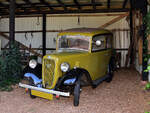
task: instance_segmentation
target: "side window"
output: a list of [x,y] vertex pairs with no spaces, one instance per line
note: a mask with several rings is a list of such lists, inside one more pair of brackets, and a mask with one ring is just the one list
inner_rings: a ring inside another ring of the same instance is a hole
[[112,48],[112,36],[110,35],[108,35],[106,41],[107,45],[106,43],[107,47],[108,48]]
[[[92,51],[96,51],[104,49],[106,49],[106,36],[104,35],[101,35],[93,37],[92,44]],[[96,45],[96,41],[100,41],[101,44],[100,45]]]

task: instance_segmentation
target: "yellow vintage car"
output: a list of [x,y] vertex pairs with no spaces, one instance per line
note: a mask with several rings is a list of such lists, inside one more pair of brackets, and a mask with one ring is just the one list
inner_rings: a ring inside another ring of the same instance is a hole
[[74,106],[78,106],[79,104],[79,99],[82,87],[91,85],[94,89],[98,85],[103,81],[109,82],[112,80],[114,67],[114,59],[112,55],[112,44],[113,36],[111,32],[107,30],[95,28],[72,28],[74,29],[69,29],[62,32],[58,34],[56,46],[56,50],[54,53],[46,55],[43,57],[42,66],[42,75],[41,77],[34,73],[34,69],[39,71],[38,64],[36,60],[30,60],[29,64],[29,68],[28,72],[26,72],[24,76],[29,79],[29,85],[20,83],[20,87],[28,88],[31,97],[34,98],[37,96],[42,97],[48,99],[52,99],[55,94],[56,97],[63,96],[70,96],[70,94],[74,94]]

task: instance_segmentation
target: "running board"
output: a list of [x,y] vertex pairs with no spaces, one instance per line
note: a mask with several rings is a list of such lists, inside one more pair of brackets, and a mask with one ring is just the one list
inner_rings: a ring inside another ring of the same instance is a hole
[[43,92],[51,94],[59,95],[68,97],[69,95],[70,97],[70,93],[68,92],[63,92],[52,90],[41,88],[32,86],[25,84],[19,83],[19,86],[24,88],[28,88],[29,89]]
[[109,77],[109,75],[105,75],[105,76],[96,80],[92,81],[93,88],[95,88],[101,83]]

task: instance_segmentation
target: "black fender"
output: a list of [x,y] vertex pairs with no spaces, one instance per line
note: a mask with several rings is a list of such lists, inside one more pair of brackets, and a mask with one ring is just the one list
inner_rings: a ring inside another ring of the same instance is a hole
[[78,82],[79,76],[81,78],[84,74],[86,76],[88,81],[90,84],[90,85],[94,85],[92,84],[92,80],[88,71],[82,68],[75,68],[73,69],[72,69],[65,73],[58,81],[55,88],[57,89],[58,88],[62,85],[65,80],[76,77],[76,80],[74,84],[76,83],[77,80]]
[[32,73],[36,75],[37,77],[41,79],[42,77],[42,64],[40,64],[38,63],[36,67],[35,68],[35,69],[30,68],[28,64],[23,70],[23,77],[25,73]]

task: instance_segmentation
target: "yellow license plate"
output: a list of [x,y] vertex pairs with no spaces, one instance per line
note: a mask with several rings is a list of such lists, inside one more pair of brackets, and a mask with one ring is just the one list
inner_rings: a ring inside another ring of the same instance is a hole
[[47,93],[34,90],[31,90],[31,94],[38,97],[44,98],[49,100],[53,100],[53,94],[51,94]]

